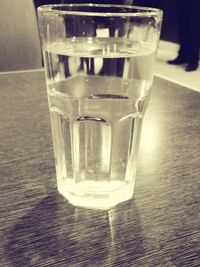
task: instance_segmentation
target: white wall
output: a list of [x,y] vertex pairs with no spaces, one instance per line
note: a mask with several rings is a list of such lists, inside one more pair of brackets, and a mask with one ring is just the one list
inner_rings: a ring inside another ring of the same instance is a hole
[[25,69],[39,68],[42,66],[41,59],[41,51],[38,31],[37,20],[35,12],[35,8],[32,0],[0,0],[0,71],[20,70]]

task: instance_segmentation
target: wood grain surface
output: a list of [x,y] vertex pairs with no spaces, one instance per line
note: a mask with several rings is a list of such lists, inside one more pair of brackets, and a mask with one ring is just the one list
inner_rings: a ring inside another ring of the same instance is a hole
[[144,120],[138,164],[137,181],[133,200],[122,204],[107,212],[75,208],[68,203],[62,196],[57,193],[48,106],[43,72],[23,72],[21,73],[0,74],[0,267],[27,267],[31,266],[42,267],[80,267],[91,266],[154,267],[200,267],[200,261],[200,94],[161,79],[155,78],[152,93],[152,97]]

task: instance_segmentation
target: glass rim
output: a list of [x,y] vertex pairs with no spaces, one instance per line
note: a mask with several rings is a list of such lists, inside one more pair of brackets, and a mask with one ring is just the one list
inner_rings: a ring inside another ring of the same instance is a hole
[[[130,5],[124,5],[106,4],[102,4],[82,3],[77,3],[73,4],[52,4],[39,6],[37,9],[39,13],[43,13],[55,15],[64,15],[89,16],[110,17],[110,16],[117,17],[150,17],[158,15],[162,16],[163,12],[161,9],[151,7],[147,7]],[[126,12],[127,11],[121,12],[111,12],[107,11],[103,13],[95,11],[79,11],[75,10],[73,11],[61,9],[55,9],[57,8],[61,8],[64,7],[95,7],[110,8],[110,7],[122,9],[125,8],[130,11]]]

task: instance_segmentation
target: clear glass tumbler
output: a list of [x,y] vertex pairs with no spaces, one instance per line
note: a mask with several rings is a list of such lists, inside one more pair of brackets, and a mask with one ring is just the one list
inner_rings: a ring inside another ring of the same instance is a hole
[[42,42],[46,77],[47,90],[51,120],[57,178],[58,190],[69,202],[76,206],[99,209],[109,209],[121,202],[131,199],[133,195],[136,172],[137,154],[143,116],[149,101],[154,69],[155,57],[159,39],[162,19],[162,10],[151,8],[117,5],[73,4],[67,5],[49,5],[39,7],[38,12],[40,33]]

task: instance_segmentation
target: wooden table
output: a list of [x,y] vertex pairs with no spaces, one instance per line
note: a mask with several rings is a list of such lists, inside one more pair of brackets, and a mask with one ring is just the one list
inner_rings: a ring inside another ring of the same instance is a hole
[[156,267],[160,266],[167,267],[200,267],[200,94],[170,82],[155,77],[151,101],[145,117],[139,156],[138,172],[134,200],[120,205],[108,212],[87,210],[72,207],[62,196],[57,194],[48,108],[43,71],[0,74],[0,209],[0,267],[8,267],[50,266],[61,267],[89,266]]

